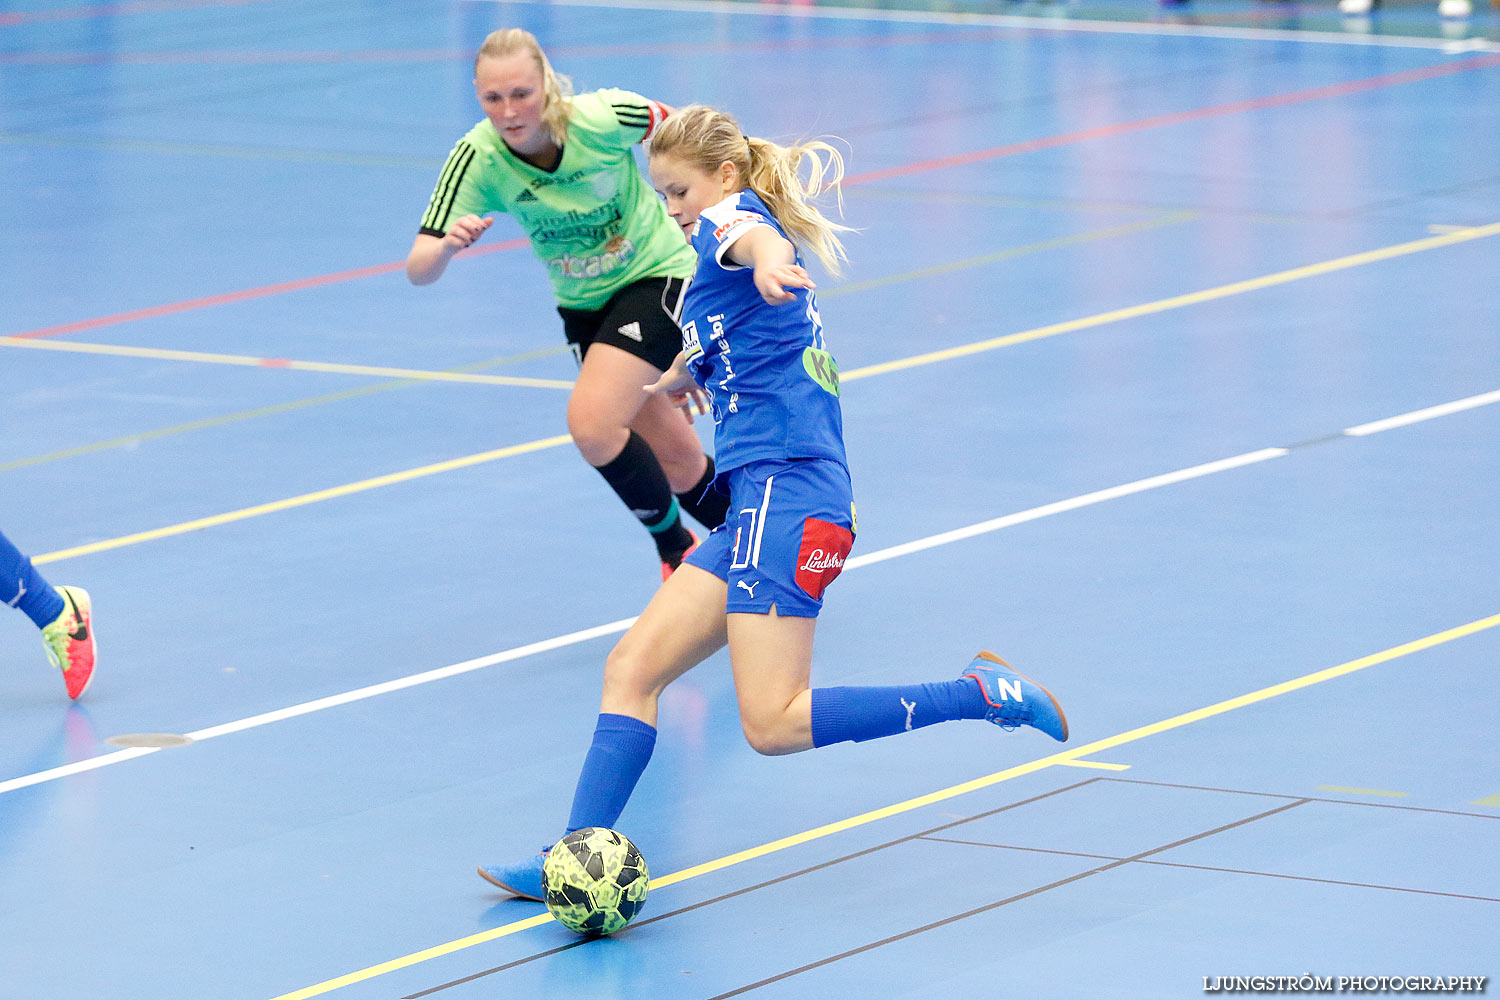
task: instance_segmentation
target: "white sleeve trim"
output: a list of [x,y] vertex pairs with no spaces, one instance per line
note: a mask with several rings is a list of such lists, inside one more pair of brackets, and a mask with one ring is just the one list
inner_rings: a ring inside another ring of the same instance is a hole
[[642,141],[649,140],[654,132],[666,118],[668,114],[665,106],[656,100],[647,98],[647,103],[649,111],[649,122]]
[[758,213],[741,209],[737,206],[738,192],[702,212],[700,223],[705,220],[714,227],[715,248],[714,253],[715,261],[725,270],[743,270],[743,265],[725,259],[728,249],[747,233],[760,226],[775,228]]

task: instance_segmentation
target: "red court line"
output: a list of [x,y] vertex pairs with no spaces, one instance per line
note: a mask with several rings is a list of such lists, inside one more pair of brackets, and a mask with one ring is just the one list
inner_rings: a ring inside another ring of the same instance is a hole
[[107,65],[248,64],[252,65],[273,64],[383,63],[402,62],[447,62],[472,58],[472,52],[454,49],[366,50],[353,51],[321,50],[203,50],[169,51],[51,51],[0,53],[0,65],[41,65],[50,66]]
[[[86,330],[248,300],[278,294],[384,274],[403,269],[406,262],[402,260],[393,262],[179,302],[156,306],[9,335],[18,339],[37,339],[80,332]],[[518,238],[489,246],[469,248],[456,256],[470,256],[516,249],[530,245],[526,238]]]
[[[845,177],[844,185],[858,185],[1012,155],[1194,121],[1333,98],[1500,65],[1500,54],[1486,54],[1437,65],[1276,95],[1123,122]],[[388,273],[404,267],[404,261],[384,264],[85,320],[10,335],[22,339],[49,337],[133,321]],[[525,247],[528,240],[518,239],[487,247],[472,248],[459,255],[480,254]]]
[[[472,59],[473,51],[449,49],[273,50],[222,50],[56,51],[0,53],[0,65],[269,64],[303,64],[424,62],[446,62]],[[956,30],[743,41],[711,41],[691,43],[646,43],[631,45],[558,45],[547,49],[553,59],[640,57],[727,53],[777,54],[783,52],[850,48],[863,49],[921,44],[978,43],[1034,32],[1028,27],[981,30]]]
[[1453,62],[1304,90],[1157,116],[1037,139],[850,176],[843,181],[844,185],[861,184],[944,168],[975,163],[1012,155],[1206,119],[1345,96],[1395,85],[1426,80],[1500,65],[1500,53],[1467,58]]
[[0,12],[0,27],[23,24],[117,16],[127,14],[169,12],[206,8],[234,6],[254,3],[277,2],[277,0],[135,0],[131,2],[94,5],[76,8],[6,12]]

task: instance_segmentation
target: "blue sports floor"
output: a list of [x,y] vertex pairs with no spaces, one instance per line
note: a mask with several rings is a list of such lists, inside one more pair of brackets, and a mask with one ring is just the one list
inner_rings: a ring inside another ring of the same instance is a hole
[[[389,0],[14,0],[0,8],[0,523],[51,579],[92,591],[102,659],[93,689],[71,706],[24,616],[0,612],[0,999],[12,1000],[302,1000],[306,998],[1168,998],[1205,996],[1205,976],[1500,976],[1500,53],[1493,10],[1444,26],[1430,5],[1392,7],[1352,27],[1312,5],[992,5],[962,13],[790,5]],[[839,356],[861,538],[821,620],[815,683],[886,683],[951,677],[986,647],[1053,689],[1070,716],[1071,743],[969,723],[774,760],[755,756],[740,736],[726,656],[708,661],[667,693],[656,756],[622,821],[656,876],[642,918],[615,938],[587,944],[473,874],[556,836],[593,723],[603,657],[658,581],[648,540],[563,436],[573,370],[540,268],[505,218],[433,288],[411,288],[399,270],[448,148],[480,115],[468,80],[479,39],[502,24],[531,28],[576,84],[728,106],[754,135],[847,139],[851,272],[820,284],[830,345]]]

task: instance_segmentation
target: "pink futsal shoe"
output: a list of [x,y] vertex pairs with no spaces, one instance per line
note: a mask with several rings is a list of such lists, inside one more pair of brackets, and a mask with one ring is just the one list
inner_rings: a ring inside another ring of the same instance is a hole
[[97,647],[92,621],[90,597],[84,589],[70,586],[60,586],[55,589],[64,599],[64,608],[57,618],[43,627],[42,634],[49,659],[63,674],[68,694],[73,699],[80,698],[91,682],[96,663]]

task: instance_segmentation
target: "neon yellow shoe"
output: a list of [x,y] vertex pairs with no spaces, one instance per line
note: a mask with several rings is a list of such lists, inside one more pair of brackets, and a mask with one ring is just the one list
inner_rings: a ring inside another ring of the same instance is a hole
[[90,596],[80,587],[60,586],[55,588],[64,600],[64,609],[58,617],[42,628],[42,632],[48,656],[53,665],[62,671],[70,698],[77,699],[82,695],[91,682],[96,661],[96,641],[92,625]]

